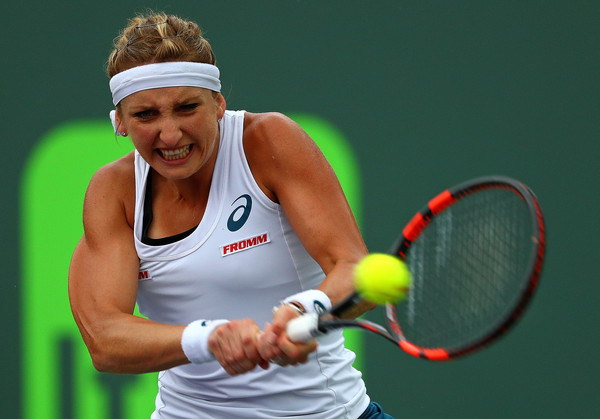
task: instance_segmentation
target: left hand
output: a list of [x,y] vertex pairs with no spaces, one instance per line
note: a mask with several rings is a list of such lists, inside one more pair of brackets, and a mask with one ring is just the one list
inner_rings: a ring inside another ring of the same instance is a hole
[[278,307],[274,313],[272,323],[267,323],[263,332],[259,337],[257,347],[261,358],[277,364],[281,366],[294,365],[307,362],[309,354],[315,351],[317,347],[317,342],[313,339],[307,342],[292,342],[286,332],[286,326],[289,321],[299,316],[299,312],[285,304]]

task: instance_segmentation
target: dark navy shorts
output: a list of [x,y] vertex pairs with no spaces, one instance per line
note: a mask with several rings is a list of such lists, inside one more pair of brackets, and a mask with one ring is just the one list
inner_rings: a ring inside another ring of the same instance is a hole
[[363,413],[358,419],[394,419],[393,417],[383,412],[383,411],[380,405],[374,402],[371,402],[367,409]]

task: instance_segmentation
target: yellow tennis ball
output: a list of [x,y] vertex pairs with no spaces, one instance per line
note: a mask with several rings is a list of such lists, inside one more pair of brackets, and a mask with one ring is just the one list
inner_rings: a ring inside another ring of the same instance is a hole
[[388,303],[394,304],[405,298],[412,282],[410,272],[405,263],[400,259],[391,255],[376,253],[372,253],[363,258],[355,267],[354,272],[354,278],[356,290],[363,299],[380,305]]

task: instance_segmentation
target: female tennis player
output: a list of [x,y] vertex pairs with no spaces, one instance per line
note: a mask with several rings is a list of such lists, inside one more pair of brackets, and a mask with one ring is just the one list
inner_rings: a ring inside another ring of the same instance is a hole
[[[116,39],[107,67],[115,110],[110,113],[117,135],[130,137],[136,150],[99,170],[90,181],[84,204],[84,234],[73,255],[69,277],[69,291],[73,314],[97,370],[115,373],[141,373],[159,370],[159,389],[153,418],[261,418],[284,417],[329,418],[388,418],[368,397],[360,372],[352,368],[354,354],[345,349],[341,332],[335,332],[306,343],[292,343],[284,330],[287,322],[301,313],[328,309],[353,291],[352,268],[368,252],[333,171],[313,141],[292,121],[278,113],[259,114],[226,110],[213,51],[195,23],[163,14],[136,16]],[[363,303],[350,315],[357,316],[372,307]],[[133,315],[136,302],[144,318]]]

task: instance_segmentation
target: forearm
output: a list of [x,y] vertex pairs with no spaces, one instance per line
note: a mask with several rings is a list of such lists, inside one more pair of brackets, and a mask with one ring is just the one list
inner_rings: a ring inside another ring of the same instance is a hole
[[[356,265],[356,261],[347,261],[341,260],[336,263],[334,267],[327,275],[325,279],[318,288],[327,294],[333,306],[337,305],[354,293],[355,289],[353,277],[354,268]],[[340,316],[344,318],[355,318],[360,316],[366,312],[372,310],[376,305],[367,301],[363,301],[352,307]]]
[[80,327],[93,362],[95,368],[102,372],[135,374],[163,370],[189,362],[181,347],[181,337],[185,326],[176,326],[160,324],[137,316],[119,313],[105,316],[91,325]]

